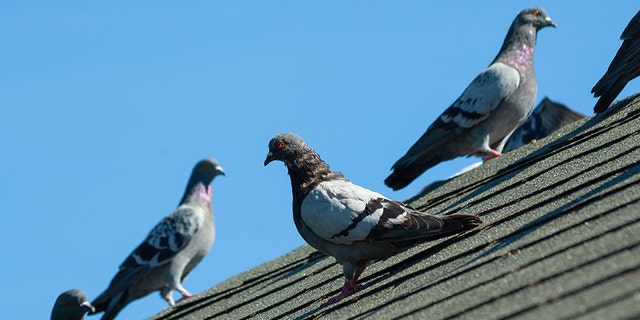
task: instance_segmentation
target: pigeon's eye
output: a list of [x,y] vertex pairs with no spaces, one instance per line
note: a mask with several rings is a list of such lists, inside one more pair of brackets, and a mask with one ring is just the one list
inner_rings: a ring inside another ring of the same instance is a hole
[[66,306],[71,306],[72,304],[70,300],[66,299],[63,301],[63,304]]
[[211,166],[210,163],[206,162],[204,162],[203,165],[204,168],[207,169]]
[[286,145],[284,141],[280,141],[278,145],[278,149],[284,149]]
[[538,10],[534,10],[532,13],[533,16],[535,17],[539,16],[539,11]]

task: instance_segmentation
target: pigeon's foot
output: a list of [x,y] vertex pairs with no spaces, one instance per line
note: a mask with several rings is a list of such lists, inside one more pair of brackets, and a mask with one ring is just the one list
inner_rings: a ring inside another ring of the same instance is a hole
[[178,292],[180,292],[182,296],[182,300],[192,297],[193,295],[188,292],[187,290],[183,289]]
[[483,160],[486,161],[496,158],[502,155],[501,153],[495,150],[491,149],[484,155]]
[[326,302],[322,304],[322,308],[326,307],[343,299],[348,296],[353,294],[354,293],[358,290],[360,286],[357,284],[355,280],[353,281],[347,281],[343,287],[339,295],[336,296],[330,299]]

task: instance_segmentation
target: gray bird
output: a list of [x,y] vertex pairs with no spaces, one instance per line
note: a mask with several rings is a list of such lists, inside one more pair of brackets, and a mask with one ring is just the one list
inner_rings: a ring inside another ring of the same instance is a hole
[[216,159],[205,159],[198,162],[193,170],[184,194],[177,209],[158,223],[151,231],[146,238],[126,259],[120,266],[118,272],[106,290],[93,301],[95,313],[104,311],[103,319],[112,319],[129,303],[159,289],[161,295],[170,305],[174,305],[173,291],[176,290],[185,298],[192,296],[181,284],[184,279],[211,249],[215,236],[212,202],[212,180],[219,174],[226,174]]
[[586,116],[575,111],[560,103],[553,101],[546,96],[538,105],[524,123],[517,129],[512,134],[505,145],[502,151],[504,153],[514,150],[535,140],[542,139],[558,129],[568,124],[572,123],[585,117]]
[[95,311],[94,307],[87,301],[87,297],[84,291],[79,289],[73,289],[61,293],[57,298],[54,304],[51,315],[51,320],[83,320],[85,313]]
[[593,110],[598,113],[602,112],[607,109],[624,88],[629,81],[640,75],[640,11],[638,11],[625,28],[620,38],[623,42],[612,61],[607,71],[591,90],[595,97],[600,97]]
[[471,215],[458,215],[436,216],[421,212],[406,204],[391,200],[380,194],[354,184],[340,173],[331,171],[327,163],[297,135],[290,133],[284,133],[274,137],[269,143],[269,151],[264,162],[265,166],[275,160],[280,160],[287,166],[291,182],[293,197],[293,217],[297,230],[304,240],[317,250],[334,257],[343,268],[345,283],[339,295],[330,299],[323,306],[337,302],[358,290],[357,280],[366,267],[374,261],[386,258],[407,249],[416,244],[449,236],[475,228],[483,222],[479,218]]
[[393,172],[385,179],[385,184],[395,190],[405,187],[425,171],[441,162],[465,155],[470,156],[475,155],[487,160],[500,156],[505,143],[514,130],[521,125],[531,113],[536,98],[537,86],[534,68],[534,49],[536,42],[537,31],[548,26],[557,27],[543,8],[532,8],[521,11],[512,23],[501,48],[493,62],[474,79],[455,102],[443,112],[403,157],[398,160],[392,167]]

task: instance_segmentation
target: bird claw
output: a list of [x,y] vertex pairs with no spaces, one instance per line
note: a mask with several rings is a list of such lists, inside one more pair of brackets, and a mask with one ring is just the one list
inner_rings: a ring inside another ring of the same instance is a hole
[[326,307],[332,304],[340,301],[346,297],[351,295],[359,290],[360,286],[360,285],[356,284],[354,285],[347,283],[343,288],[339,295],[336,296],[330,299],[326,302],[321,305],[322,308]]
[[502,155],[501,153],[495,150],[491,149],[484,155],[483,160],[486,161],[496,158]]

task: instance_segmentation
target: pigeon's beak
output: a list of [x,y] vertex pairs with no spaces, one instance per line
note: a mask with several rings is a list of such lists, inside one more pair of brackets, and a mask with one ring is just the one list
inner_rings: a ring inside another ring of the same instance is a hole
[[220,173],[218,174],[225,175],[226,177],[226,172],[224,170],[221,166],[217,166],[215,169]]
[[546,26],[550,26],[556,28],[557,28],[557,26],[552,20],[550,17],[547,17],[545,18]]
[[86,311],[84,312],[95,313],[95,308],[92,304],[87,301],[85,301],[80,305],[82,310]]
[[273,161],[273,152],[270,151],[267,155],[265,160],[264,162],[264,166],[266,166],[271,162]]

